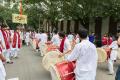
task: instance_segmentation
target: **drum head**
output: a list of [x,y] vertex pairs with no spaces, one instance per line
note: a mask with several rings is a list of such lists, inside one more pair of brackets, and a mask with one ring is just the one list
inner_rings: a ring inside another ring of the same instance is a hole
[[60,76],[57,69],[56,69],[55,65],[51,65],[49,70],[52,78],[52,80],[61,80],[60,77]]
[[97,48],[98,58],[98,62],[105,62],[107,58],[107,54],[105,50],[102,48]]
[[58,55],[61,54],[57,51],[51,51],[47,53],[43,58],[42,63],[45,69],[48,70],[49,70],[51,64],[53,64],[53,65],[64,60],[64,57],[58,58]]

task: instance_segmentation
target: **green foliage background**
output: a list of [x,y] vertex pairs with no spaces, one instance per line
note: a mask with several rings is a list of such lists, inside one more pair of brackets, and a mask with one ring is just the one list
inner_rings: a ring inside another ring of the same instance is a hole
[[[93,17],[91,18],[99,17],[106,18],[104,17],[109,17],[111,16],[115,18],[115,20],[119,20],[120,18],[120,0],[22,0],[23,6],[23,14],[28,15],[28,23],[27,25],[31,26],[36,29],[38,28],[40,22],[41,24],[45,18],[46,19],[49,20],[53,22],[53,25],[57,21],[66,19],[67,20],[80,20],[82,19],[83,21],[87,18]],[[19,12],[18,8],[17,8],[19,4],[19,0],[14,0],[12,1],[16,4],[11,8],[9,8],[11,0],[6,0],[7,2],[8,3],[4,6],[0,6],[0,18],[3,19],[3,23],[9,23],[7,24],[13,27],[17,25],[17,24],[12,23],[12,17],[11,19],[12,13],[15,13],[20,13]]]

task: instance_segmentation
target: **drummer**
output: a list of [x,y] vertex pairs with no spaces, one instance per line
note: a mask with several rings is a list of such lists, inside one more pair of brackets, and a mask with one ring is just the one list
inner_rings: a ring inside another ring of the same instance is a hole
[[59,50],[62,54],[59,55],[59,57],[65,56],[64,55],[69,53],[71,50],[71,46],[70,42],[65,35],[65,33],[64,32],[60,32],[58,33],[60,40],[61,38],[61,41]]
[[68,54],[67,61],[75,61],[76,59],[76,67],[74,71],[75,73],[75,80],[95,80],[96,74],[97,65],[97,61],[98,57],[97,52],[95,45],[88,40],[87,39],[87,30],[83,28],[79,30],[78,34],[81,41],[80,43],[76,44],[71,54],[69,56]]
[[52,45],[59,46],[60,46],[60,40],[57,30],[56,31],[55,29],[54,34],[51,40],[51,42],[54,44]]
[[120,37],[116,39],[117,40],[112,42],[112,44],[108,47],[111,49],[110,58],[108,60],[108,64],[109,74],[111,75],[115,74],[114,73],[113,65],[115,60],[116,62],[117,57],[118,51],[117,51],[119,46],[117,45],[120,45]]

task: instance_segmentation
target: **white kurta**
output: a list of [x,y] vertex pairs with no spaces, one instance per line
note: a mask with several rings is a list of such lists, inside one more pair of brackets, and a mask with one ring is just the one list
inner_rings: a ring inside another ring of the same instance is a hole
[[47,41],[48,36],[47,35],[46,33],[42,33],[40,37],[41,43],[46,43]]
[[118,51],[118,46],[117,41],[113,41],[115,42],[111,42],[113,43],[108,47],[112,49],[111,51],[110,58],[112,60],[116,60],[117,58],[117,51],[118,53],[117,49]]
[[18,47],[18,34],[15,36],[17,36],[16,40],[17,38],[16,43],[16,47],[11,49],[13,50],[13,55],[11,56],[16,57],[18,56],[18,53],[20,49]]
[[74,38],[75,37],[71,34],[69,34],[68,37],[67,37],[70,42],[72,42]]
[[79,42],[80,44],[80,39],[78,38],[77,37],[75,41],[77,45]]
[[25,37],[26,35],[25,40],[25,42],[30,42],[30,33],[28,32],[26,32]]
[[52,41],[54,45],[59,46],[60,46],[60,39],[58,35],[59,34],[57,34],[53,36],[51,40]]
[[77,44],[72,52],[67,58],[68,61],[72,61],[76,60],[76,67],[74,71],[75,72],[76,80],[95,80],[96,75],[97,61],[98,57],[97,52],[95,45],[90,42],[88,41],[90,40],[83,40],[81,43]]
[[[2,51],[6,59],[6,62],[9,62],[10,60],[9,56],[10,58],[10,49],[6,49],[5,41],[1,30],[0,31],[0,36],[2,44],[4,48]],[[6,31],[5,34],[7,35]],[[8,41],[8,36],[7,39]]]
[[[6,73],[5,69],[1,60],[0,61],[0,80],[5,80],[6,74]],[[1,55],[3,53],[1,52],[0,52]]]
[[35,36],[36,39],[39,40],[41,35],[40,33],[36,33]]
[[64,43],[64,47],[63,52],[65,52],[69,50],[71,50],[71,46],[70,41],[66,38]]

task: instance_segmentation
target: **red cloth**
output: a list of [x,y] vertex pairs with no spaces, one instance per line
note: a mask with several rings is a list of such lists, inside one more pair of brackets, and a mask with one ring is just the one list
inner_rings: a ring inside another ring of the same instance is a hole
[[15,48],[16,48],[17,40],[17,34],[18,36],[18,48],[21,48],[21,44],[20,35],[18,32],[15,32],[13,38],[13,42],[12,47]]
[[76,62],[74,61],[72,62],[64,62],[58,63],[55,65],[57,69],[57,70],[60,75],[61,80],[75,80],[75,76],[74,71],[76,64]]
[[107,45],[107,37],[103,36],[105,37],[102,37],[102,45]]
[[7,32],[6,30],[8,41],[11,42],[11,33],[9,29]]
[[64,48],[64,44],[66,37],[64,37],[61,42],[59,51],[63,53]]
[[105,48],[105,50],[107,54],[107,60],[110,58],[111,50],[110,48]]
[[7,32],[6,32],[3,30],[1,30],[1,31],[3,35],[4,41],[5,41],[6,49],[10,49],[10,44],[7,37]]
[[107,40],[107,44],[110,45],[113,41],[111,37]]

